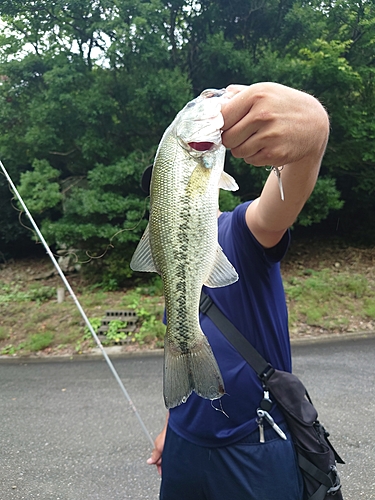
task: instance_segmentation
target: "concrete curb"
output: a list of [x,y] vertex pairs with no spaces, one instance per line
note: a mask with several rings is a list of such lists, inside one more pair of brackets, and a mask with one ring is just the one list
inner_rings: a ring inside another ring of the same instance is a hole
[[[23,363],[21,364],[41,362],[41,363],[56,362],[92,361],[102,360],[105,362],[104,356],[99,348],[95,347],[89,352],[81,353],[83,354],[40,356],[36,355],[24,356],[0,356],[0,363]],[[124,352],[122,346],[112,346],[104,348],[107,354],[112,360],[116,359],[120,359],[140,357],[160,356],[164,354],[164,349],[142,350],[131,352]]]
[[353,341],[362,339],[371,338],[375,337],[375,330],[370,332],[355,332],[351,333],[335,334],[316,336],[312,336],[310,337],[306,336],[302,338],[295,338],[291,339],[291,345],[304,345],[324,343],[333,343],[343,341]]
[[[82,354],[42,356],[35,355],[27,356],[0,356],[0,363],[14,363],[23,364],[39,362],[47,363],[52,362],[96,361],[101,360],[105,361],[100,348],[96,347],[90,351]],[[291,338],[291,346],[299,346],[323,343],[334,343],[344,341],[353,341],[370,338],[375,338],[375,332],[359,332],[355,333],[323,335],[314,337]],[[122,359],[142,357],[163,356],[164,349],[143,350],[139,350],[132,352],[125,352],[123,346],[111,346],[104,348],[108,356],[112,359]]]

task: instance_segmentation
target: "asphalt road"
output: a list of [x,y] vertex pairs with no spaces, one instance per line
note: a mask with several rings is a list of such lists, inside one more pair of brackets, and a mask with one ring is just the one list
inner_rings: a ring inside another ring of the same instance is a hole
[[[22,499],[61,500],[112,500],[123,499],[142,500],[158,498],[159,479],[155,468],[145,464],[151,448],[149,441],[104,360],[53,362],[12,362],[0,363],[0,500]],[[294,370],[301,378],[307,387],[323,422],[330,431],[332,440],[348,464],[340,467],[345,500],[375,499],[375,337],[365,339],[305,345],[293,348]],[[162,356],[147,356],[112,360],[150,434],[155,437],[163,426],[165,415],[161,392]]]

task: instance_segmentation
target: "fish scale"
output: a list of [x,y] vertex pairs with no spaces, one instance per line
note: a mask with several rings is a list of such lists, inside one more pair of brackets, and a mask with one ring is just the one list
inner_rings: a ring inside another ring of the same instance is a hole
[[[238,189],[235,181],[223,172],[225,149],[221,142],[221,128],[223,124],[220,100],[223,91],[208,91],[189,103],[178,115],[163,135],[155,158],[150,187],[150,215],[148,227],[136,250],[131,262],[132,269],[139,271],[156,271],[162,276],[167,320],[164,363],[164,398],[167,409],[185,402],[192,392],[210,400],[220,398],[225,391],[220,371],[210,346],[199,325],[199,303],[202,286],[225,286],[235,282],[238,278],[236,271],[224,255],[218,244],[217,237],[218,189],[223,183],[226,189]],[[190,147],[191,142],[197,149]]]

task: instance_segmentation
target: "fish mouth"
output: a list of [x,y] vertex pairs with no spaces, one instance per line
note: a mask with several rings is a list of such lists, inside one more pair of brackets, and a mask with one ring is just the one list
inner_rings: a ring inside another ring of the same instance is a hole
[[190,148],[195,149],[193,150],[198,151],[202,152],[211,150],[215,145],[213,142],[189,142],[188,144]]

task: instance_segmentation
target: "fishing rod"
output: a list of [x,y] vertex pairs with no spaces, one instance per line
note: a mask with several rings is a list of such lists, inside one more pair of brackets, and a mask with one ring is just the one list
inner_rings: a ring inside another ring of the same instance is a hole
[[0,159],[0,166],[13,192],[16,196],[30,221],[38,237],[45,248],[51,260],[79,311],[84,321],[95,341],[102,353],[114,377],[118,383],[124,395],[137,418],[145,434],[153,447],[154,447],[154,442],[129,395],[129,394],[124,385],[98,337],[72,288],[43,236],[12,180]]

